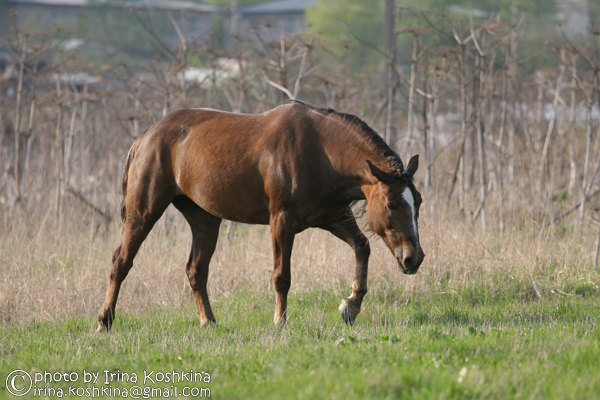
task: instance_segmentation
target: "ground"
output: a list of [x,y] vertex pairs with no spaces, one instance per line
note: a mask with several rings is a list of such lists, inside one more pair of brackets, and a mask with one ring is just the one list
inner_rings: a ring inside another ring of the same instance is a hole
[[[294,398],[360,399],[367,398],[575,398],[600,398],[600,332],[597,328],[600,296],[598,281],[573,281],[558,292],[550,278],[531,287],[508,276],[481,275],[481,280],[436,293],[404,293],[384,283],[368,295],[363,312],[353,327],[344,326],[337,312],[338,295],[335,290],[309,290],[290,297],[290,322],[280,330],[271,326],[273,294],[241,291],[215,302],[218,326],[201,328],[190,303],[178,309],[157,308],[141,314],[121,314],[111,335],[94,333],[95,321],[75,316],[63,321],[43,322],[32,321],[7,327],[0,331],[0,370],[4,376],[15,368],[33,373],[45,371],[77,372],[80,376],[75,386],[84,387],[82,371],[100,372],[99,382],[105,379],[105,370],[138,375],[140,386],[145,373],[151,375],[145,386],[171,388],[173,384],[156,382],[156,373],[191,371],[210,374],[209,382],[185,382],[175,385],[180,395],[186,386],[210,389],[211,398],[235,399]],[[135,384],[114,381],[107,386],[130,389]],[[69,385],[43,382],[36,387],[65,388]],[[11,398],[3,387],[0,398]]]
[[[40,372],[74,373],[73,390],[93,389],[92,383],[84,382],[84,372],[98,374],[97,389],[137,390],[137,386],[163,390],[161,398],[184,398],[184,388],[197,390],[192,395],[224,399],[365,399],[446,399],[450,398],[581,399],[600,398],[600,275],[593,264],[595,244],[593,236],[560,226],[535,229],[533,221],[500,237],[495,231],[484,232],[471,225],[424,217],[420,224],[421,243],[427,255],[417,275],[403,275],[383,242],[370,233],[372,251],[369,272],[369,292],[354,326],[344,325],[337,310],[341,299],[349,294],[355,262],[351,248],[324,231],[309,230],[297,236],[294,247],[288,324],[278,330],[272,325],[275,297],[271,278],[272,260],[268,227],[235,226],[223,230],[211,267],[209,289],[217,326],[201,327],[184,270],[191,234],[181,219],[161,219],[142,248],[121,292],[112,333],[96,333],[97,317],[110,272],[110,257],[118,241],[118,226],[100,234],[67,224],[59,234],[30,236],[16,227],[0,241],[0,399],[13,398],[7,390],[12,381],[22,389],[26,378],[9,374],[17,368],[42,379],[34,383],[40,397],[56,397],[59,387],[66,391],[70,384],[48,381]],[[203,374],[201,381],[161,382],[169,373],[191,372]],[[112,391],[102,398],[125,398],[124,394]],[[144,372],[154,378],[143,383]],[[158,393],[149,393],[148,398],[159,398]]]

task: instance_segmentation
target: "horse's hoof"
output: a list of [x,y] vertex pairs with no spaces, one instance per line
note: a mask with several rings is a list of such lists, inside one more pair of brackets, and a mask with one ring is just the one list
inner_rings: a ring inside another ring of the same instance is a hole
[[209,319],[208,319],[201,322],[201,326],[207,328],[212,327],[216,327],[217,325],[217,321],[213,318]]
[[98,332],[107,332],[107,334],[110,330],[104,323],[99,321],[97,330],[95,331]]
[[275,329],[276,328],[283,328],[287,323],[287,317],[285,314],[281,315],[277,315],[277,313],[274,317],[273,321]]
[[348,304],[348,300],[343,298],[342,302],[339,307],[340,315],[344,322],[348,325],[353,325],[354,322],[358,314],[359,313],[352,312],[349,307]]
[[101,312],[99,316],[98,317],[98,325],[97,332],[110,332],[111,326],[112,326],[113,318],[111,318],[111,313],[109,312]]

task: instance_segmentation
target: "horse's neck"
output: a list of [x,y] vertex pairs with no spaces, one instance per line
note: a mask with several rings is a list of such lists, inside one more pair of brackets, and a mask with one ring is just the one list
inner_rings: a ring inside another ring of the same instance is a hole
[[347,122],[339,119],[332,115],[319,120],[317,129],[320,133],[322,143],[338,176],[343,176],[345,182],[351,182],[352,187],[351,191],[356,193],[358,197],[363,197],[364,187],[376,184],[377,180],[370,172],[367,162],[367,159],[383,171],[388,171],[392,168],[381,150],[377,151],[375,146],[370,142],[371,139],[354,130],[359,128],[349,126]]
[[382,170],[387,171],[391,169],[389,162],[382,154],[377,154],[368,144],[356,139],[350,139],[346,141],[341,141],[334,143],[328,153],[336,155],[332,157],[332,164],[338,175],[344,177],[344,183],[353,200],[365,199],[365,191],[367,187],[371,187],[379,182],[371,173],[367,163],[367,159]]

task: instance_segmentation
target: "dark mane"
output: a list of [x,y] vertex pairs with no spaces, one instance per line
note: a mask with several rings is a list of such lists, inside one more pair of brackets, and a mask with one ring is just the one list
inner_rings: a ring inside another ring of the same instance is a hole
[[318,107],[299,100],[294,100],[291,102],[301,104],[313,110],[325,115],[335,115],[352,125],[358,127],[360,131],[374,148],[375,151],[386,157],[391,167],[397,170],[400,175],[404,170],[403,164],[400,158],[389,146],[375,130],[370,127],[367,123],[357,116],[353,114],[339,112],[331,108]]

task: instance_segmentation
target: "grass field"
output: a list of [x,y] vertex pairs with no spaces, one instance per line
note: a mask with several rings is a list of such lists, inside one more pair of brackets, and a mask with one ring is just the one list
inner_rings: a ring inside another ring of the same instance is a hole
[[[212,398],[234,399],[273,398],[330,398],[334,399],[383,398],[524,398],[588,399],[600,397],[600,332],[597,327],[600,298],[597,282],[574,282],[558,294],[550,281],[537,288],[540,298],[524,285],[507,277],[493,276],[491,282],[458,287],[453,292],[412,295],[387,287],[370,292],[364,311],[355,326],[345,328],[336,311],[339,298],[332,290],[312,290],[290,298],[291,318],[281,331],[271,326],[273,296],[242,292],[214,303],[220,319],[218,326],[206,329],[200,326],[192,308],[188,306],[177,309],[158,308],[142,314],[121,314],[113,333],[109,335],[93,333],[95,322],[89,318],[73,317],[63,321],[25,323],[1,329],[0,370],[7,371],[19,368],[31,372],[47,370],[72,372],[113,370],[144,375],[144,371],[204,371],[210,374],[210,383],[192,383],[198,387],[209,387]],[[132,384],[112,383],[113,387],[126,387]],[[11,398],[6,391],[1,390],[2,398]],[[162,387],[150,381],[149,386]]]
[[[294,250],[288,324],[280,330],[273,327],[274,293],[270,280],[271,252],[267,227],[237,227],[230,241],[223,237],[214,258],[209,285],[218,326],[201,328],[183,270],[190,236],[182,224],[158,225],[142,249],[134,268],[124,284],[113,331],[109,335],[96,333],[96,313],[103,299],[111,252],[117,238],[109,233],[102,236],[65,231],[64,236],[34,236],[27,242],[16,229],[0,245],[2,276],[0,283],[0,398],[13,398],[5,388],[8,373],[19,368],[33,376],[44,371],[77,373],[73,388],[92,388],[92,384],[83,382],[85,370],[101,374],[96,386],[132,391],[136,385],[165,390],[162,397],[182,397],[184,388],[209,389],[195,394],[225,399],[288,398],[358,399],[363,398],[529,398],[583,399],[600,398],[600,275],[593,269],[593,244],[589,237],[550,228],[545,231],[518,231],[501,238],[493,234],[481,234],[461,224],[431,223],[425,218],[421,228],[422,244],[428,256],[417,276],[402,276],[380,240],[372,240],[369,291],[355,326],[346,327],[336,311],[342,297],[349,295],[353,266],[352,251],[330,235],[314,230],[299,235]],[[210,382],[156,383],[156,374],[189,371],[210,374]],[[41,397],[55,397],[59,388],[67,392],[68,384],[45,381],[35,383]],[[106,370],[116,374],[109,385],[103,385]],[[143,383],[145,371],[155,379]],[[112,398],[124,398],[123,393],[112,393]]]

